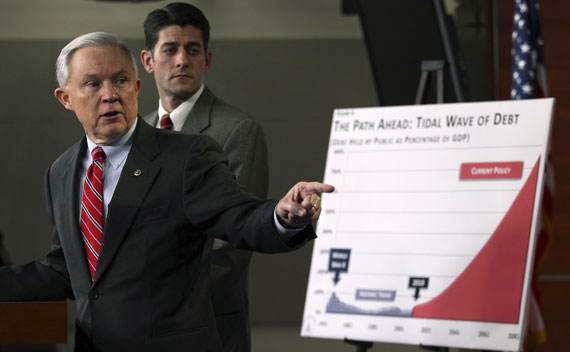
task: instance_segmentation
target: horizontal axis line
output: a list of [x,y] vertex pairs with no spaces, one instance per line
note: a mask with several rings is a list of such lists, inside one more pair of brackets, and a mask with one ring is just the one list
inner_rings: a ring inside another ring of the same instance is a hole
[[394,252],[356,252],[356,251],[352,253],[363,255],[386,256],[418,256],[441,257],[467,257],[471,258],[475,256],[475,254],[452,254],[432,253],[428,253]]
[[363,211],[357,210],[350,211],[339,211],[339,213],[352,214],[371,214],[369,213],[376,214],[503,214],[507,211],[448,211],[442,210],[444,211],[383,211],[361,210]]
[[[397,273],[380,273],[360,272],[351,272],[347,274],[341,274],[341,279],[346,275],[350,275],[373,276],[392,276],[399,277],[422,276],[427,276],[431,278],[442,278],[446,279],[458,277],[455,275],[445,275],[421,274],[413,273],[415,274]],[[316,272],[319,274],[330,274],[334,275],[334,273],[327,270],[321,269]]]
[[[334,292],[337,295],[347,296],[354,297],[355,293],[353,292],[330,291],[326,293],[329,294]],[[409,294],[403,293],[396,293],[395,297],[400,298],[413,298],[414,296],[411,291]],[[385,302],[381,300],[365,299],[355,299],[358,301],[365,301],[383,303],[381,302]],[[420,296],[424,299],[430,299],[435,297],[433,296],[432,296],[423,294]],[[373,289],[375,290],[379,290],[380,291],[384,289]]]
[[351,193],[469,193],[478,192],[476,193],[485,192],[518,192],[521,190],[515,189],[482,189],[480,190],[476,189],[471,190],[349,190],[337,191],[342,194]]
[[490,236],[490,233],[474,233],[468,232],[464,233],[458,232],[403,232],[375,231],[339,231],[335,234],[351,234],[349,235],[358,234],[383,235],[425,235],[429,236],[438,235],[448,235],[455,236],[459,235],[478,236]]

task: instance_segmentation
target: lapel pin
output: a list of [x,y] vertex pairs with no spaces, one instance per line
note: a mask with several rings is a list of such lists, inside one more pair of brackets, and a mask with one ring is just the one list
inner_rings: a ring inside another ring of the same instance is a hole
[[143,173],[142,172],[140,169],[136,169],[138,170],[135,170],[133,174],[135,175],[133,176],[139,176]]

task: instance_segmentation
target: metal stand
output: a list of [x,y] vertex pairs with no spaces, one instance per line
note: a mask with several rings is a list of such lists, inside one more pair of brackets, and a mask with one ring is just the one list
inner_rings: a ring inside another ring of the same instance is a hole
[[438,352],[448,352],[450,351],[450,347],[430,346],[420,344],[419,346],[421,350],[433,351]]
[[373,345],[373,343],[371,342],[360,341],[352,340],[345,338],[344,341],[345,343],[357,346],[356,352],[366,352],[369,348],[371,349]]
[[[421,68],[422,72],[415,101],[415,105],[422,104],[425,93],[428,80],[428,74],[437,74],[437,103],[439,104],[443,103],[443,71],[445,64],[444,60],[424,60],[421,64]],[[421,350],[440,352],[448,352],[450,351],[449,347],[434,346],[422,345],[421,342],[419,346]]]
[[[443,71],[445,63],[444,60],[424,60],[421,64],[421,69],[422,73],[420,79],[416,96],[415,103],[417,105],[421,104],[423,100],[427,87],[428,79],[430,74],[432,75],[436,74],[437,82],[437,103],[439,104],[443,103]],[[346,338],[344,340],[345,343],[357,346],[356,352],[365,352],[370,348],[372,348],[373,343],[371,342],[350,340]],[[428,346],[420,344],[419,346],[421,350],[440,352],[448,352],[451,350],[447,347],[433,346]]]
[[439,104],[443,103],[443,78],[444,60],[425,60],[421,62],[421,71],[422,71],[415,100],[415,105],[422,104],[424,96],[426,91],[429,75],[436,74],[437,78],[437,103]]

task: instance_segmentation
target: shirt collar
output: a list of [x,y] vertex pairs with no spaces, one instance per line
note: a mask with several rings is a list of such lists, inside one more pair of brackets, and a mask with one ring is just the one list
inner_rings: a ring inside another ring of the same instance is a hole
[[165,114],[169,114],[174,126],[174,130],[180,131],[185,122],[188,115],[194,106],[196,102],[201,95],[204,89],[204,83],[198,90],[198,91],[187,100],[182,103],[178,106],[172,111],[170,113],[164,109],[159,98],[158,118],[159,116],[158,127],[160,123],[160,118]]
[[[128,155],[133,142],[133,138],[134,132],[138,122],[138,116],[137,118],[127,133],[118,140],[109,145],[101,146],[105,154],[106,160],[111,166],[115,168],[119,168],[123,164],[126,159]],[[89,153],[89,158],[92,158],[91,154],[93,149],[98,145],[87,137],[87,142]]]

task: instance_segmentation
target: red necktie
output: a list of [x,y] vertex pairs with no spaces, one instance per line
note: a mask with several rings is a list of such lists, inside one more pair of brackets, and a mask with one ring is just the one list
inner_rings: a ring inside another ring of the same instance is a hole
[[100,252],[103,235],[103,161],[105,155],[103,149],[98,146],[91,151],[93,162],[87,171],[83,189],[81,209],[81,230],[92,280],[94,279],[96,269]]
[[172,130],[173,128],[173,124],[169,114],[165,114],[161,117],[160,122],[160,127],[161,129]]

